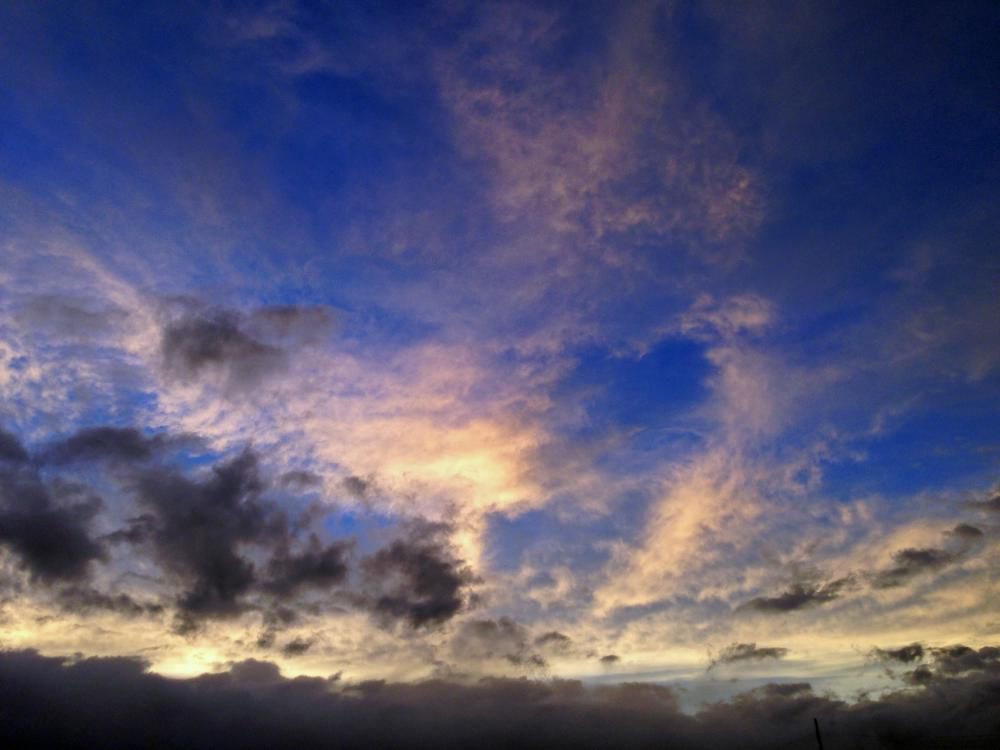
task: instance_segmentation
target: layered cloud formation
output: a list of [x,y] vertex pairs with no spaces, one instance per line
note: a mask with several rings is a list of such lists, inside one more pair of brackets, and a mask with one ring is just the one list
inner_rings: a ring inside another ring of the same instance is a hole
[[[204,718],[163,745],[267,745],[294,704],[303,744],[507,744],[546,745],[564,731],[578,744],[723,744],[754,735],[763,748],[808,739],[811,718],[900,747],[920,734],[988,733],[996,694],[1000,312],[995,242],[997,181],[996,8],[988,4],[930,5],[912,13],[858,4],[734,6],[714,3],[341,5],[277,2],[192,9],[30,4],[0,9],[0,261],[0,668],[23,695],[50,694],[61,718],[44,731],[27,719],[4,730],[10,745],[60,744],[88,680],[105,679],[109,693],[93,697],[95,744],[129,744],[141,727],[115,721],[112,703],[132,696],[205,718],[228,706],[245,733]],[[392,706],[400,713],[395,728],[374,720]]]

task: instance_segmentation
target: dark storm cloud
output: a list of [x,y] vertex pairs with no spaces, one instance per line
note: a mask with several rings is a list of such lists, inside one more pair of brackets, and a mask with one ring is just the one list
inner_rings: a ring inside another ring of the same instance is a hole
[[0,461],[10,463],[22,463],[28,461],[28,454],[18,438],[14,435],[0,428]]
[[608,654],[600,657],[599,661],[604,665],[610,666],[615,664],[620,661],[620,656],[613,654]]
[[682,712],[672,689],[650,684],[624,684],[589,688],[576,681],[485,679],[471,685],[445,682],[343,684],[337,677],[285,679],[273,664],[250,660],[234,664],[228,672],[177,681],[148,673],[140,661],[123,658],[58,659],[22,652],[0,652],[1,745],[20,748],[146,747],[225,750],[288,747],[305,748],[485,748],[600,748],[604,750],[656,748],[679,750],[712,747],[757,750],[815,746],[812,718],[818,719],[828,746],[858,746],[903,750],[950,746],[979,750],[993,747],[1000,728],[1000,678],[986,669],[971,669],[932,684],[850,704],[814,693],[807,683],[768,685],[706,707],[693,716]]
[[410,525],[405,536],[363,560],[361,565],[365,582],[366,604],[385,623],[404,622],[415,628],[438,625],[450,619],[462,609],[466,601],[464,589],[473,582],[473,575],[448,548],[443,537],[448,528],[442,525],[420,522]]
[[[327,592],[347,581],[352,541],[323,542],[315,532],[302,540],[301,527],[290,522],[287,514],[266,497],[267,481],[261,476],[256,455],[249,449],[233,459],[216,464],[205,476],[191,478],[175,468],[159,466],[137,470],[132,489],[142,514],[132,518],[128,526],[108,536],[109,540],[134,544],[138,550],[147,549],[181,589],[174,603],[178,611],[178,628],[183,632],[196,629],[203,619],[234,617],[252,607],[268,606],[283,602],[294,604],[299,595],[312,591]],[[273,618],[266,623],[264,640],[273,643],[274,635],[289,618]]]
[[877,588],[891,588],[900,586],[915,577],[923,573],[939,570],[955,562],[959,558],[956,554],[942,549],[934,548],[907,548],[897,551],[893,556],[894,566],[875,575],[873,585]]
[[709,671],[719,665],[750,661],[759,661],[784,658],[788,652],[788,648],[776,647],[759,647],[754,643],[733,643],[721,650],[718,655],[712,660],[707,669]]
[[[306,606],[302,597],[315,593],[330,595],[336,588],[343,599],[376,614],[385,623],[404,622],[415,628],[440,624],[458,613],[468,601],[466,589],[474,577],[448,547],[446,526],[411,520],[395,540],[362,561],[362,589],[349,587],[353,540],[325,541],[316,533],[309,533],[318,505],[293,520],[267,494],[269,484],[260,472],[256,455],[250,450],[195,474],[164,460],[167,446],[182,446],[196,439],[192,436],[151,435],[134,428],[91,427],[49,445],[34,464],[16,436],[2,432],[5,461],[0,466],[0,540],[36,581],[76,581],[77,588],[63,588],[57,602],[64,610],[85,613],[105,610],[125,615],[158,614],[170,605],[180,632],[192,632],[206,619],[234,617],[252,609],[265,612]],[[115,545],[119,555],[154,560],[175,592],[172,598],[150,603],[132,601],[128,595],[104,592],[84,583],[93,562],[108,559],[104,545]],[[89,528],[104,505],[82,485],[42,478],[40,466],[51,474],[70,464],[100,465],[107,460],[114,464],[128,520],[121,526],[94,539]],[[263,641],[271,644],[286,619],[266,617]],[[286,487],[311,482],[312,475],[294,476],[280,475],[277,486]]]
[[352,546],[345,542],[335,542],[324,545],[315,535],[311,535],[305,549],[298,553],[282,550],[273,557],[267,567],[267,579],[264,585],[267,590],[279,597],[286,598],[306,588],[327,589],[344,581],[348,572],[347,556]]
[[737,610],[746,610],[764,613],[785,613],[830,602],[836,599],[854,583],[853,578],[846,577],[822,584],[804,583],[798,583],[793,585],[785,591],[773,597],[757,597],[739,606]]
[[79,580],[86,577],[93,562],[105,556],[104,546],[90,535],[91,523],[102,507],[102,501],[77,485],[44,481],[32,466],[20,465],[0,472],[0,544],[13,552],[32,578],[40,581]]
[[66,463],[77,461],[107,460],[129,462],[138,462],[147,460],[168,443],[164,435],[147,435],[137,429],[106,426],[100,426],[80,430],[64,440],[52,444],[42,455],[43,460],[53,463]]
[[200,617],[222,617],[238,614],[243,608],[242,597],[251,591],[257,581],[257,572],[253,563],[240,553],[240,546],[250,544],[267,545],[286,541],[287,523],[285,518],[261,498],[263,484],[259,476],[257,460],[250,451],[232,460],[216,465],[204,480],[193,480],[174,470],[158,467],[141,474],[136,483],[137,502],[148,512],[133,522],[133,530],[150,544],[158,561],[184,584],[185,590],[177,601],[184,628],[191,628]]
[[463,623],[451,641],[451,653],[459,659],[474,660],[502,659],[514,665],[540,668],[545,666],[544,658],[530,650],[528,630],[505,616],[495,620],[474,620]]

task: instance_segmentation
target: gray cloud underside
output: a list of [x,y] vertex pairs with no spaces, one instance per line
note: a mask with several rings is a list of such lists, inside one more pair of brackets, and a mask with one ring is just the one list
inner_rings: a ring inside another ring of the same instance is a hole
[[322,342],[332,331],[333,315],[329,308],[318,306],[282,306],[260,308],[248,314],[233,310],[185,308],[181,314],[164,322],[161,331],[160,349],[164,373],[170,378],[182,382],[194,382],[210,375],[221,376],[224,387],[232,393],[253,389],[265,379],[286,369],[297,349],[303,346]]
[[[295,608],[305,595],[318,595],[329,603],[335,597],[376,615],[381,624],[423,628],[437,627],[460,612],[468,604],[467,588],[474,578],[447,547],[448,526],[412,521],[402,525],[387,546],[356,562],[353,539],[327,539],[324,531],[314,528],[315,513],[292,515],[268,495],[272,485],[284,488],[312,483],[280,476],[273,482],[262,474],[256,454],[251,449],[202,471],[184,469],[170,461],[172,448],[199,443],[197,437],[149,434],[133,428],[91,427],[49,444],[32,455],[12,433],[0,432],[0,546],[17,561],[34,585],[29,590],[45,592],[62,609],[82,614],[103,610],[127,616],[158,615],[171,610],[178,632],[193,632],[206,620],[233,617],[252,610],[262,612],[265,628],[259,644],[270,648],[280,628],[296,620]],[[109,560],[113,551],[155,563],[175,593],[149,602],[123,592],[101,590],[92,581],[96,566]],[[104,501],[67,470],[108,470],[127,508],[127,519],[111,533],[98,534],[94,528],[99,517],[109,522]],[[286,654],[304,653],[306,646],[286,644]],[[350,581],[355,566],[360,581]]]
[[0,652],[0,706],[4,706],[0,745],[21,748],[145,747],[225,750],[237,748],[493,748],[674,748],[736,747],[754,749],[813,746],[813,717],[819,719],[829,745],[873,748],[914,749],[948,746],[976,749],[993,747],[1000,728],[1000,650],[953,646],[944,657],[943,668],[932,670],[933,688],[918,687],[851,704],[815,694],[807,683],[771,684],[705,708],[695,715],[682,714],[672,689],[645,683],[588,688],[577,682],[485,679],[471,685],[436,681],[395,685],[381,681],[344,685],[338,677],[285,679],[271,663],[250,660],[234,664],[228,672],[174,681],[145,671],[143,662],[126,658],[94,658],[68,661],[27,651]]
[[785,613],[829,602],[837,598],[853,583],[853,579],[844,578],[821,584],[810,584],[806,583],[794,584],[785,591],[775,596],[769,597],[757,597],[741,605],[738,609],[767,613]]
[[857,572],[837,579],[824,582],[796,582],[777,595],[756,597],[738,606],[736,611],[748,611],[769,614],[782,614],[829,603],[858,588],[861,581],[866,581],[875,589],[885,589],[903,586],[919,576],[945,569],[961,561],[980,546],[984,538],[984,532],[979,528],[968,523],[961,523],[942,533],[951,548],[923,547],[912,547],[900,549],[893,553],[891,566],[881,570]]
[[760,661],[770,659],[780,659],[787,655],[788,649],[781,647],[759,647],[754,643],[733,643],[721,650],[718,655],[709,665],[708,671],[718,665],[749,661]]

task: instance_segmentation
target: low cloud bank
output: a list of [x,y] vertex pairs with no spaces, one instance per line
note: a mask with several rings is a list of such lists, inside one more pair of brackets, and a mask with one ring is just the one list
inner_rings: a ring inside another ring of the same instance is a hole
[[[549,748],[773,748],[814,746],[812,719],[817,717],[831,746],[877,748],[994,747],[1000,732],[1000,650],[978,650],[977,659],[947,660],[930,684],[851,704],[815,694],[807,683],[767,685],[723,703],[712,704],[694,716],[682,713],[671,688],[635,683],[589,688],[577,682],[487,679],[469,685],[434,680],[407,685],[379,681],[345,685],[338,677],[286,679],[272,663],[249,660],[233,665],[228,672],[177,681],[149,673],[142,661],[126,658],[58,659],[27,651],[0,651],[0,746],[36,748],[144,747],[225,750],[229,748]],[[955,646],[949,652],[967,656],[966,647]]]

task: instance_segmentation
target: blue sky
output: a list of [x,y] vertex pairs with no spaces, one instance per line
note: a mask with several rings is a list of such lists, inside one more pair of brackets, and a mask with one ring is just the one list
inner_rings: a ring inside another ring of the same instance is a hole
[[[4,642],[45,652],[132,655],[154,646],[153,669],[180,676],[218,668],[248,654],[277,661],[286,672],[411,680],[439,674],[543,674],[599,680],[686,674],[695,695],[716,696],[715,676],[749,688],[766,679],[816,679],[845,694],[886,681],[872,648],[996,642],[997,479],[1000,456],[1000,341],[998,13],[989,3],[307,3],[11,3],[0,12],[0,424],[31,460],[5,472],[2,556]],[[159,542],[177,530],[157,487],[175,487],[210,504],[243,456],[257,463],[223,506],[282,518],[284,537],[234,530],[226,560],[251,577],[234,589]],[[61,579],[12,529],[28,466],[57,509],[84,518],[68,482],[84,481],[104,502],[79,528],[102,549]],[[568,640],[533,661],[474,641],[475,624],[510,617],[527,639],[558,631]],[[345,571],[314,578],[292,598],[275,577],[325,550]],[[143,614],[76,605],[82,590],[149,603]],[[785,650],[722,664],[706,677],[712,654],[748,642]],[[442,604],[402,560],[427,562],[452,583]],[[311,645],[297,654],[280,647],[296,637]],[[278,626],[281,606],[299,613]]]

